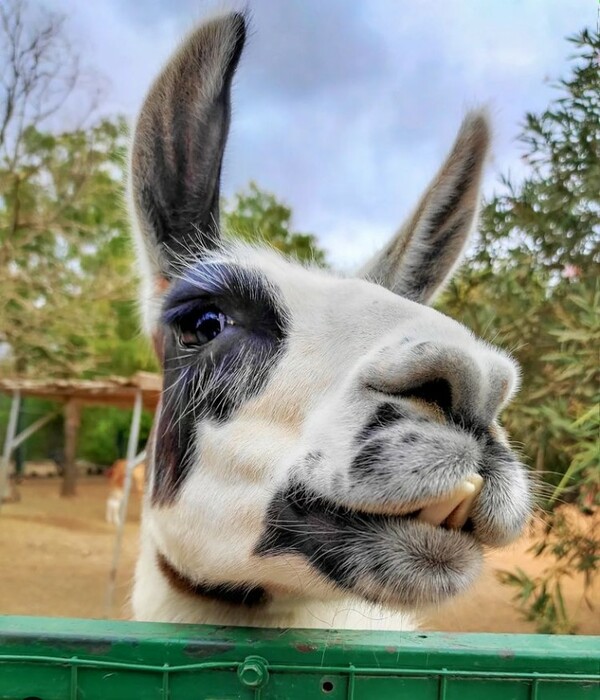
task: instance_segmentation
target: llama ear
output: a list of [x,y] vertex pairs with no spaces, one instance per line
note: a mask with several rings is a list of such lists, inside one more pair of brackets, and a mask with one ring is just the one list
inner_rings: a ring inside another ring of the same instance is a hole
[[358,274],[363,277],[379,284],[402,296],[421,303],[430,302],[459,261],[464,247],[475,222],[478,208],[483,167],[487,155],[490,138],[490,129],[486,116],[481,112],[471,112],[464,120],[452,150],[410,218],[393,238]]
[[232,13],[205,23],[194,31],[170,60],[150,90],[140,113],[135,130],[131,158],[130,197],[134,216],[137,220],[140,251],[145,258],[147,271],[155,278],[170,279],[187,257],[196,256],[204,249],[214,247],[218,239],[220,175],[224,150],[229,127],[231,82],[243,48],[245,37],[245,19],[242,14]]

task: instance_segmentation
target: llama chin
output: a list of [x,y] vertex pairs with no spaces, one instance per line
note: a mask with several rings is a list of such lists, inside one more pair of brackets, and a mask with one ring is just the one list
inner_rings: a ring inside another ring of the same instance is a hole
[[531,499],[526,471],[503,438],[496,418],[518,386],[518,368],[508,355],[475,337],[465,327],[428,306],[453,272],[476,222],[482,174],[489,147],[489,125],[482,112],[467,114],[451,151],[411,215],[386,246],[352,277],[290,262],[271,249],[223,242],[219,226],[219,191],[222,159],[229,127],[231,83],[245,42],[246,16],[234,12],[204,23],[187,38],[152,86],[137,121],[131,153],[129,197],[141,276],[141,312],[163,369],[164,389],[148,448],[147,483],[133,601],[136,619],[239,625],[408,629],[419,610],[469,590],[480,572],[484,548],[504,545],[517,537],[529,518]]

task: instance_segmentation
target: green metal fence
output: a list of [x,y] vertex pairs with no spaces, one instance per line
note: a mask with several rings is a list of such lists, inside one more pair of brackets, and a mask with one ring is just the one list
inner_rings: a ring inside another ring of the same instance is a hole
[[419,633],[377,633],[310,630],[279,630],[22,617],[0,617],[0,698],[14,700],[227,700],[239,699],[290,700],[321,698],[358,700],[600,700],[600,637],[566,637],[562,636]]

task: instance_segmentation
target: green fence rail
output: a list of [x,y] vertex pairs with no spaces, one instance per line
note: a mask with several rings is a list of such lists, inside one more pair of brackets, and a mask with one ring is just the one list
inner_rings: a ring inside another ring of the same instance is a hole
[[22,617],[0,617],[0,698],[14,700],[304,700],[314,698],[362,700],[600,700],[600,637],[569,637],[565,636],[367,632],[308,630],[279,630]]

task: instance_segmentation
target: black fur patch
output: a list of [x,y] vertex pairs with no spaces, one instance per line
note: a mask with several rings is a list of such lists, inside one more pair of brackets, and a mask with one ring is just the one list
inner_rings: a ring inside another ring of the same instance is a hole
[[392,425],[397,422],[409,417],[407,413],[400,407],[391,403],[387,402],[379,405],[372,417],[357,436],[357,441],[362,442],[370,438],[375,433],[382,429]]
[[249,608],[266,606],[270,601],[270,597],[264,588],[248,584],[243,585],[236,583],[222,583],[218,584],[198,583],[191,580],[176,569],[162,554],[157,554],[157,562],[160,570],[174,588],[184,593],[209,599],[216,602]]
[[[361,551],[365,546],[365,532],[382,532],[392,523],[397,523],[405,518],[362,512],[337,505],[327,498],[318,496],[299,484],[295,484],[282,491],[273,499],[267,515],[265,531],[254,553],[264,557],[294,554],[304,556],[312,566],[342,589],[355,590],[361,572],[369,571],[375,575],[383,568],[388,568],[388,562],[381,558],[381,552],[373,551],[370,558],[349,558],[352,552]],[[360,596],[369,598],[363,589]]]
[[474,178],[478,171],[478,161],[476,155],[472,154],[464,163],[462,171],[457,177],[458,185],[451,190],[451,196],[445,201],[443,206],[433,215],[429,222],[429,231],[434,234],[444,228],[452,215],[456,210],[472,185]]
[[482,441],[486,448],[496,445],[503,447],[497,440],[490,431],[489,426],[483,425],[460,412],[452,411],[449,417],[452,424],[459,429],[468,432],[475,438]]
[[[164,327],[164,383],[160,411],[157,415],[157,425],[154,472],[153,504],[166,504],[174,499],[194,459],[195,432],[200,421],[209,419],[219,422],[226,420],[247,400],[258,395],[266,383],[284,343],[287,331],[286,316],[276,290],[259,273],[235,266],[200,264],[187,280],[176,283],[166,300],[163,313]],[[182,327],[190,326],[206,307],[217,308],[235,322],[209,343],[198,347],[183,347],[179,340]]]
[[470,431],[485,445],[483,452],[483,459],[479,472],[484,479],[495,470],[498,463],[511,464],[515,464],[515,458],[511,450],[497,440],[490,432],[488,428],[480,428],[473,426]]
[[[232,44],[230,53],[224,52],[219,65],[215,65],[217,51],[212,43],[223,40],[224,32],[200,30],[200,36],[192,35],[185,45],[178,59],[171,61],[152,89],[140,116],[134,141],[132,173],[136,205],[151,239],[149,243],[157,248],[162,274],[169,279],[179,266],[177,255],[189,258],[189,251],[213,248],[218,240],[220,182],[223,156],[230,123],[231,83],[244,45],[246,32],[244,14],[234,13],[220,20]],[[219,92],[206,99],[206,81],[211,80],[211,74],[220,72],[222,79]]]
[[351,589],[355,581],[355,575],[346,567],[347,555],[347,535],[354,526],[358,532],[360,528],[360,515],[348,509],[336,505],[327,499],[318,497],[300,486],[295,485],[280,493],[274,498],[268,512],[266,529],[255,551],[258,556],[271,556],[289,554],[301,554],[318,570],[341,587]]
[[472,211],[468,210],[467,212],[458,217],[454,223],[443,230],[432,240],[428,244],[419,258],[418,266],[413,269],[404,284],[403,291],[403,297],[417,300],[421,298],[424,291],[435,287],[445,275],[446,265],[445,261],[448,251],[452,249],[454,239],[458,239],[472,217]]
[[355,472],[362,474],[372,473],[377,471],[377,467],[381,460],[381,455],[384,447],[382,443],[372,439],[363,446],[353,460],[350,469],[351,475]]

